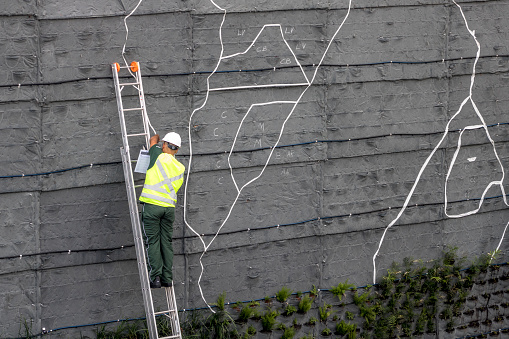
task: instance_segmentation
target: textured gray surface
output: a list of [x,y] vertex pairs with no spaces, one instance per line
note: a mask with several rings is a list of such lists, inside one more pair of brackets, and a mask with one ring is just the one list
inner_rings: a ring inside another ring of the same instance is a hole
[[[423,164],[441,138],[447,124],[468,94],[476,46],[457,7],[451,1],[353,1],[353,8],[319,68],[313,84],[299,100],[304,87],[249,88],[207,92],[207,78],[210,88],[301,83],[311,78],[331,38],[347,14],[348,1],[215,1],[227,11],[222,32],[223,46],[218,36],[223,13],[206,0],[178,1],[145,0],[128,22],[127,59],[141,62],[147,106],[152,125],[162,134],[174,128],[184,137],[180,158],[188,168],[186,221],[212,245],[203,257],[204,271],[200,284],[209,303],[225,290],[229,301],[257,299],[276,293],[284,284],[294,290],[308,291],[313,284],[325,289],[347,279],[358,286],[372,282],[372,259],[385,227],[397,216]],[[121,138],[110,64],[121,61],[125,34],[123,19],[139,2],[134,0],[54,1],[9,1],[0,5],[0,320],[0,337],[17,335],[23,319],[32,319],[32,332],[144,316],[119,151]],[[485,200],[477,214],[457,219],[445,216],[474,210],[487,184],[503,176],[484,130],[467,131],[461,136],[462,147],[446,184],[446,178],[460,135],[456,130],[481,123],[469,103],[449,127],[451,131],[426,167],[405,212],[386,236],[377,259],[379,277],[391,263],[407,257],[435,259],[446,245],[459,246],[459,254],[471,257],[496,249],[509,216],[501,197]],[[487,125],[507,123],[509,0],[461,2],[470,29],[475,30],[481,49],[472,96]],[[180,308],[205,307],[198,288],[202,243],[184,224],[184,188],[180,189],[174,234],[176,291]],[[488,128],[505,171],[508,167],[508,127],[503,125]],[[264,171],[262,176],[243,189],[216,239],[212,238],[228,215],[237,194],[228,163],[239,188]],[[94,326],[53,332],[54,337],[93,333]],[[284,122],[293,107],[287,103],[253,107],[246,116],[251,105],[264,102],[300,100],[288,121]],[[271,149],[254,150],[274,146],[284,123],[284,131],[277,145],[294,145],[275,149],[265,169]],[[223,48],[223,56],[246,53],[222,60],[213,76],[206,72],[214,71]],[[507,261],[508,242],[502,242],[500,260]],[[485,196],[498,197],[502,191],[493,186]],[[189,131],[194,155],[190,166]],[[448,201],[460,201],[444,206],[445,188]],[[376,64],[390,61],[427,62]],[[20,176],[67,170],[38,176]]]

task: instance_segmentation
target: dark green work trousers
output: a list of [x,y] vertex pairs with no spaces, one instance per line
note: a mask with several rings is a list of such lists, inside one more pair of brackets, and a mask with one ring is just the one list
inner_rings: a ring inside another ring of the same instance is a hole
[[144,203],[142,213],[142,226],[143,230],[145,247],[147,256],[147,267],[149,274],[150,281],[153,281],[158,275],[161,279],[161,283],[172,283],[172,277],[173,251],[172,242],[173,224],[175,217],[175,207],[163,207],[146,203]]

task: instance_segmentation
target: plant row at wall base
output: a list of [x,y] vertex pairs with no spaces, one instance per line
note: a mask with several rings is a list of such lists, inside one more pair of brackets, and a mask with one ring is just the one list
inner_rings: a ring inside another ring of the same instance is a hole
[[[449,248],[439,259],[426,262],[407,258],[401,263],[393,265],[376,285],[357,288],[347,281],[325,290],[319,290],[314,286],[309,292],[295,292],[284,286],[274,296],[255,301],[230,304],[225,302],[226,294],[221,294],[214,305],[216,313],[205,310],[186,311],[181,316],[182,338],[233,338],[238,339],[261,338],[326,338],[332,336],[342,338],[382,338],[436,336],[449,337],[483,337],[509,333],[509,267],[507,263],[495,265],[491,264],[497,253],[489,253],[476,259],[469,265],[465,265],[466,260],[457,256],[457,248]],[[96,338],[148,338],[147,324],[139,320],[135,322],[124,323],[109,331],[104,326],[96,330]],[[171,336],[170,325],[162,317],[158,319],[159,336]]]

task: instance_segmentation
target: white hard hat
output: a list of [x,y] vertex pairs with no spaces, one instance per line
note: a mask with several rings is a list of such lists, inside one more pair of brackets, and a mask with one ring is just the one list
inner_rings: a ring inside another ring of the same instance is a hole
[[171,132],[167,134],[166,134],[162,140],[166,142],[170,143],[178,147],[182,146],[181,145],[181,138],[179,134],[175,132]]

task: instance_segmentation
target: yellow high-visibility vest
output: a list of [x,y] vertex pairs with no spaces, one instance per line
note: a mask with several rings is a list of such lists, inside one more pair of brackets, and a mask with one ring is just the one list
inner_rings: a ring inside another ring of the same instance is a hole
[[183,183],[183,178],[185,167],[170,154],[162,153],[158,157],[154,165],[147,171],[144,186],[139,200],[142,202],[165,207],[174,207],[177,199],[177,192]]

